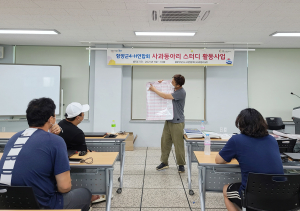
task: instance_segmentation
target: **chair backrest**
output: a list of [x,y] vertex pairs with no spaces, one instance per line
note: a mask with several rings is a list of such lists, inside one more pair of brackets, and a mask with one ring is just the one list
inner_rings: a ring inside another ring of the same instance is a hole
[[267,210],[286,211],[296,209],[300,207],[299,193],[300,187],[300,174],[286,175],[257,174],[249,173],[248,178],[247,184],[245,192],[245,197],[244,204],[246,208],[257,210]]
[[289,152],[294,152],[294,148],[297,141],[297,139],[280,139],[282,140],[277,140],[279,148],[280,153]]
[[285,129],[285,125],[283,123],[282,119],[279,117],[267,117],[266,120],[268,127],[269,130],[278,130]]
[[32,189],[32,187],[8,186],[0,186],[0,209],[40,209],[39,204],[36,199]]

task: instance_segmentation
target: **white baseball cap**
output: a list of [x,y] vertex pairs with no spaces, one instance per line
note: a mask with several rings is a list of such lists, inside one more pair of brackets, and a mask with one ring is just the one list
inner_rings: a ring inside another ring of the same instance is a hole
[[82,105],[80,103],[76,102],[73,102],[69,104],[66,109],[67,117],[68,118],[72,118],[77,116],[83,112],[89,111],[90,107],[88,104]]

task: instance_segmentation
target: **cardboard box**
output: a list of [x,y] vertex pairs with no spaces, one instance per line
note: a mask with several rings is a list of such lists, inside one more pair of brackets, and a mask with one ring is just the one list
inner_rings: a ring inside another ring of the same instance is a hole
[[133,132],[129,132],[129,134],[126,140],[125,141],[125,151],[133,151],[134,149],[134,143],[137,138],[137,134],[134,138]]

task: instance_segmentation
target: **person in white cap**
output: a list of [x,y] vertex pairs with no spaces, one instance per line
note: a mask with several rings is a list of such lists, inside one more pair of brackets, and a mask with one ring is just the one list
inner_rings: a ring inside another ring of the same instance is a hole
[[[77,126],[83,121],[84,117],[84,112],[85,112],[89,111],[90,107],[88,104],[82,105],[77,102],[73,102],[67,106],[65,115],[65,119],[60,121],[58,124],[61,128],[61,132],[58,135],[62,137],[65,141],[68,149],[79,151],[91,151],[87,149],[87,145],[86,145],[84,132],[79,128]],[[107,196],[103,195],[93,195],[92,198],[92,203],[96,203],[98,202],[105,201]]]
[[67,106],[65,115],[66,119],[60,121],[58,124],[62,129],[62,130],[59,134],[65,141],[67,145],[67,149],[75,150],[80,151],[87,151],[87,147],[85,141],[85,136],[82,130],[80,128],[76,127],[83,121],[84,117],[84,112],[88,111],[90,107],[89,106],[88,104],[82,105],[77,102],[73,102]]

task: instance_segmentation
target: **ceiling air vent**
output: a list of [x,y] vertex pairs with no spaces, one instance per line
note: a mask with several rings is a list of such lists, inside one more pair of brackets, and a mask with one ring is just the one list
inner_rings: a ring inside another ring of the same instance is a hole
[[201,10],[190,11],[188,10],[183,11],[175,10],[163,10],[160,17],[162,22],[192,22],[196,21],[201,11]]
[[148,7],[151,12],[151,21],[153,22],[172,23],[191,23],[202,22],[206,21],[211,17],[212,13],[212,11],[216,9],[217,4],[207,4],[209,3],[204,4],[198,3],[200,4],[166,4],[152,3],[154,4],[148,3]]

